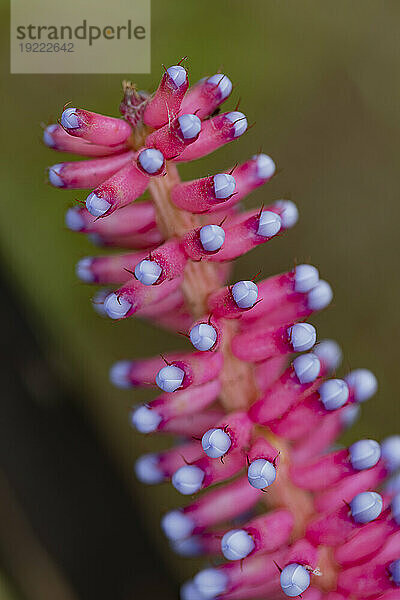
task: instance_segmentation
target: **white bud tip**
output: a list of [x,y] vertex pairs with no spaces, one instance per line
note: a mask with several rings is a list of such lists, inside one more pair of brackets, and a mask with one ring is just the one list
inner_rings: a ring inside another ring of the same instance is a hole
[[88,211],[91,215],[95,217],[99,217],[105,214],[109,209],[112,205],[106,200],[98,196],[93,192],[89,194],[86,200],[86,207]]
[[333,296],[333,292],[331,287],[328,282],[321,280],[309,291],[307,299],[308,304],[308,308],[313,311],[317,311],[321,310],[325,308],[331,303]]
[[180,510],[173,510],[163,515],[161,522],[161,527],[165,535],[169,540],[174,541],[182,540],[188,538],[191,534],[195,526],[193,522],[185,513]]
[[318,392],[325,409],[329,411],[338,409],[345,405],[349,397],[349,390],[346,382],[340,379],[328,379],[319,387]]
[[226,199],[230,197],[234,192],[236,187],[236,183],[234,178],[231,174],[221,173],[213,176],[214,192],[215,198],[220,199]]
[[217,86],[220,94],[220,101],[224,100],[231,94],[232,90],[232,83],[226,75],[220,73],[212,76],[207,79],[207,83]]
[[151,175],[158,174],[162,170],[165,160],[163,154],[158,150],[153,148],[149,148],[142,151],[138,156],[138,160],[142,168],[147,174]]
[[58,187],[62,187],[64,186],[64,182],[60,175],[60,172],[64,165],[61,163],[49,167],[48,175],[49,181],[53,186]]
[[112,384],[117,387],[123,389],[127,389],[133,386],[132,385],[129,379],[129,374],[132,363],[126,360],[122,360],[113,364],[111,368],[110,367],[109,378]]
[[155,454],[145,454],[137,459],[134,468],[137,479],[142,483],[149,485],[155,485],[160,483],[164,481],[165,479],[164,475],[158,464],[158,456]]
[[395,586],[400,587],[400,559],[396,559],[395,561],[391,562],[388,568],[392,580],[395,585]]
[[323,363],[325,370],[329,371],[333,371],[337,369],[340,364],[342,360],[342,352],[340,346],[333,340],[327,339],[317,343],[312,352],[317,355],[321,362]]
[[158,427],[162,420],[162,417],[153,409],[151,409],[144,405],[142,405],[133,410],[131,417],[131,423],[134,428],[141,433],[145,433],[143,434],[154,432]]
[[79,127],[79,122],[78,118],[76,114],[76,108],[71,107],[64,110],[61,116],[61,125],[66,128],[73,129]]
[[280,575],[280,582],[282,590],[287,596],[292,597],[299,596],[306,591],[310,584],[310,575],[304,566],[297,563],[292,563],[283,569]]
[[313,353],[307,353],[299,356],[295,358],[292,364],[295,372],[298,379],[301,384],[305,384],[313,382],[319,376],[321,369],[321,365],[319,360],[317,356]]
[[65,215],[65,223],[66,227],[73,231],[80,231],[84,228],[85,222],[82,216],[81,216],[79,207],[73,207],[68,209]]
[[221,541],[221,550],[225,558],[229,560],[241,560],[248,556],[251,553],[255,546],[253,538],[243,529],[236,529],[228,532],[224,535]]
[[382,497],[376,492],[362,492],[355,496],[350,503],[351,514],[353,518],[357,523],[364,524],[368,523],[376,519],[381,513],[383,505]]
[[191,580],[186,582],[181,586],[180,593],[180,600],[204,600],[204,598],[193,581]]
[[228,583],[227,575],[218,569],[210,568],[209,569],[205,569],[196,574],[193,581],[205,600],[210,600],[221,594],[226,590]]
[[352,389],[356,402],[363,402],[368,400],[376,393],[378,386],[377,380],[374,374],[370,371],[366,369],[356,369],[348,374],[345,379],[348,384]]
[[217,333],[214,327],[207,323],[202,323],[194,326],[190,331],[190,339],[193,345],[197,350],[202,351],[208,351],[213,347],[216,342],[217,338]]
[[92,299],[92,304],[93,308],[97,314],[103,317],[106,316],[105,308],[104,307],[104,303],[106,299],[110,293],[110,289],[99,289],[94,295]]
[[238,137],[242,135],[246,130],[248,125],[246,117],[242,112],[234,111],[226,114],[226,118],[234,125],[234,137]]
[[297,223],[299,216],[298,210],[296,205],[292,201],[286,200],[278,200],[274,205],[279,211],[280,216],[283,229],[288,229],[292,227]]
[[184,465],[175,472],[172,477],[172,484],[177,491],[184,495],[191,495],[197,492],[201,489],[202,484],[205,474],[203,470],[194,465]]
[[171,541],[171,547],[176,554],[183,557],[193,557],[202,555],[202,547],[197,536],[193,536],[187,538],[183,540]]
[[196,138],[199,134],[201,130],[201,120],[197,115],[193,114],[184,114],[178,118],[179,125],[181,133],[184,139],[188,140]]
[[381,454],[381,449],[379,443],[374,440],[368,439],[364,439],[356,442],[349,447],[349,455],[350,461],[354,469],[359,471],[371,468],[376,465],[380,458]]
[[204,451],[208,457],[213,458],[219,458],[225,455],[229,449],[232,442],[230,436],[222,429],[218,428],[214,428],[209,430],[203,435],[201,443]]
[[132,307],[132,304],[127,300],[122,297],[118,297],[116,293],[111,293],[106,299],[104,303],[104,308],[107,316],[113,319],[119,319],[125,317]]
[[295,284],[294,286],[295,292],[304,293],[308,292],[318,283],[319,279],[319,274],[318,270],[314,266],[306,264],[303,264],[296,266],[295,270],[294,279]]
[[56,131],[58,126],[55,124],[51,124],[53,125],[50,125],[44,130],[43,135],[43,142],[44,142],[46,146],[51,147],[51,148],[55,146],[55,143],[52,134]]
[[102,247],[106,245],[106,243],[99,233],[91,233],[87,235],[89,241],[94,245],[98,247]]
[[256,171],[258,179],[266,180],[270,179],[274,175],[276,168],[275,164],[271,157],[265,154],[259,154],[252,157],[256,162]]
[[311,349],[314,345],[316,341],[316,332],[315,327],[308,323],[298,323],[288,328],[287,333],[294,352],[303,352]]
[[80,260],[76,265],[75,271],[78,278],[82,281],[86,283],[91,283],[95,281],[95,277],[91,270],[91,266],[94,259],[87,257]]
[[200,239],[203,249],[207,252],[215,252],[221,248],[225,240],[225,232],[223,228],[217,225],[206,225],[201,228],[199,233]]
[[144,285],[148,286],[152,285],[157,282],[162,272],[162,268],[154,261],[145,259],[141,261],[136,265],[134,273],[138,281]]
[[393,472],[400,468],[400,435],[394,435],[387,438],[381,443],[381,447],[382,457],[389,470]]
[[187,75],[186,71],[183,67],[179,65],[168,67],[167,72],[170,78],[176,87],[178,88],[183,85],[186,81],[187,79]]
[[348,428],[352,427],[355,422],[359,419],[361,413],[361,409],[360,405],[356,404],[351,404],[348,406],[346,406],[340,416],[340,419],[343,427]]
[[393,498],[391,504],[391,509],[392,515],[397,524],[400,525],[400,495],[398,492]]
[[385,485],[385,491],[390,494],[396,494],[400,492],[400,473],[397,473],[397,474],[391,477]]
[[156,383],[159,388],[165,392],[171,393],[181,387],[185,374],[183,370],[173,365],[167,365],[158,372],[156,376]]
[[262,211],[260,216],[258,225],[257,234],[263,237],[268,238],[275,236],[279,232],[281,228],[281,219],[279,215],[271,211]]
[[231,292],[234,300],[238,307],[242,309],[247,309],[253,307],[257,300],[258,296],[258,288],[256,284],[252,281],[240,281],[232,286]]
[[275,481],[276,477],[276,470],[272,463],[265,459],[260,458],[255,460],[249,465],[248,470],[248,480],[251,486],[257,489],[263,489],[271,485]]

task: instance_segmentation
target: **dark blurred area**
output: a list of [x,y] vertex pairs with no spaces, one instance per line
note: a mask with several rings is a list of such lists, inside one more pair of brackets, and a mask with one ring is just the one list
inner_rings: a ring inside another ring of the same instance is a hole
[[148,397],[148,393],[114,390],[107,379],[110,365],[118,359],[154,355],[184,346],[187,342],[137,320],[114,324],[96,315],[89,302],[94,290],[77,282],[73,267],[80,257],[101,252],[82,237],[63,228],[64,210],[87,193],[57,190],[46,184],[45,168],[66,158],[41,144],[41,125],[56,121],[65,103],[116,116],[121,95],[121,79],[136,80],[139,89],[154,90],[162,73],[161,64],[172,65],[186,54],[191,83],[222,68],[236,84],[226,109],[232,110],[238,100],[254,127],[237,142],[204,159],[179,167],[184,180],[216,173],[248,158],[261,149],[275,159],[279,174],[245,203],[250,207],[286,197],[297,203],[301,218],[294,230],[238,261],[235,278],[246,278],[261,269],[263,277],[290,269],[294,262],[312,262],[332,285],[336,297],[330,309],[313,319],[321,336],[337,339],[345,352],[342,373],[362,365],[376,372],[380,392],[363,407],[362,418],[346,436],[346,442],[361,436],[379,439],[399,430],[398,376],[400,320],[399,230],[400,94],[399,0],[338,0],[331,2],[316,0],[194,0],[152,0],[152,72],[148,75],[9,75],[9,5],[0,0],[0,40],[2,68],[2,126],[0,250],[1,254],[0,300],[2,392],[0,428],[0,600],[68,600],[96,598],[175,597],[175,583],[192,572],[193,562],[174,558],[160,532],[160,515],[183,501],[170,485],[153,489],[137,484],[131,469],[136,456],[167,442],[133,434],[127,420],[131,405]]

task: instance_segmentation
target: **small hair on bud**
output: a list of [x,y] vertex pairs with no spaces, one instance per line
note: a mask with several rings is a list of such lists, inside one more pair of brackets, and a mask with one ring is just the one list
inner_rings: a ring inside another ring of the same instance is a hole
[[168,365],[160,369],[156,376],[156,383],[159,388],[166,392],[170,393],[176,390],[181,387],[185,375],[184,371],[180,368],[174,365]]
[[200,468],[194,465],[184,465],[175,472],[172,477],[172,486],[183,495],[191,495],[197,492],[201,489],[202,484],[205,474]]
[[305,384],[313,382],[317,378],[319,374],[321,369],[321,365],[319,360],[317,356],[313,353],[307,353],[299,356],[295,358],[292,364],[295,372],[298,379],[301,384]]
[[400,468],[400,435],[394,435],[389,437],[382,441],[381,446],[382,457],[388,469],[393,472]]
[[162,417],[153,409],[151,409],[144,405],[141,405],[133,410],[131,414],[131,423],[134,428],[141,433],[150,433],[156,430],[158,426],[162,421]]
[[151,453],[143,455],[136,460],[134,468],[136,476],[139,481],[148,485],[155,485],[160,483],[164,481],[164,476],[158,464],[158,458],[156,454]]
[[336,410],[345,405],[349,397],[349,390],[346,382],[340,379],[330,379],[321,384],[321,385],[318,389],[320,399],[323,404],[325,409],[329,411]]
[[118,319],[122,318],[127,315],[127,314],[132,307],[132,304],[127,300],[122,297],[118,297],[118,295],[112,292],[105,301],[104,305],[105,311],[108,316],[113,319]]
[[263,237],[269,238],[274,236],[280,231],[281,227],[281,220],[280,216],[276,213],[271,211],[262,211],[260,216],[258,225],[257,234]]
[[374,440],[368,439],[360,440],[356,442],[349,447],[349,453],[350,461],[354,469],[359,471],[362,470],[369,469],[376,465],[380,458],[381,454],[381,449],[379,443]]
[[175,65],[168,68],[167,72],[171,81],[172,81],[176,88],[178,88],[182,86],[186,81],[187,77],[187,73],[185,69],[181,66],[179,65]]
[[238,111],[234,111],[226,114],[226,118],[234,125],[234,137],[238,137],[242,135],[246,130],[248,125],[247,120],[244,114]]
[[259,154],[252,157],[256,162],[256,168],[257,176],[261,179],[270,179],[274,175],[276,168],[275,164],[271,157],[265,154]]
[[214,190],[214,194],[217,199],[227,199],[231,197],[235,190],[236,186],[236,182],[233,176],[229,174],[224,173],[220,173],[213,177]]
[[377,380],[374,374],[367,369],[361,369],[352,370],[345,379],[348,384],[353,390],[356,402],[363,402],[368,400],[376,393],[378,386]]
[[200,351],[207,351],[211,349],[215,344],[217,339],[217,333],[215,328],[211,325],[207,323],[201,323],[196,325],[191,329],[189,334],[190,340],[195,348]]
[[296,265],[294,278],[295,284],[295,292],[304,293],[308,292],[318,284],[319,278],[319,273],[317,268],[311,265],[306,264]]
[[180,129],[182,135],[185,140],[192,140],[198,136],[201,130],[201,120],[197,115],[193,114],[185,114],[178,117],[178,121]]
[[370,491],[357,494],[350,503],[350,508],[351,514],[355,522],[362,524],[368,523],[376,519],[382,513],[383,501],[381,495],[376,492],[368,492]]
[[190,536],[195,526],[190,517],[180,510],[173,510],[163,515],[161,522],[161,527],[166,537],[170,540],[175,541],[182,540]]
[[287,333],[292,346],[294,352],[303,352],[311,349],[314,345],[316,341],[316,332],[315,327],[308,323],[298,323],[288,328]]
[[257,300],[258,296],[258,288],[256,284],[252,281],[239,281],[232,286],[231,291],[233,298],[235,302],[239,308],[246,309],[250,308],[254,306]]
[[162,269],[157,262],[148,259],[144,259],[137,264],[134,271],[136,279],[144,285],[148,286],[152,285],[157,282],[161,275]]
[[194,582],[202,597],[206,600],[210,600],[221,594],[226,590],[228,583],[227,575],[222,571],[212,568],[201,570],[194,578]]
[[138,162],[144,172],[150,175],[155,175],[160,174],[164,167],[165,161],[163,154],[158,150],[154,148],[148,148],[141,151],[138,156]]
[[211,225],[206,225],[201,228],[199,233],[200,241],[204,250],[207,252],[215,252],[221,248],[225,240],[225,231],[221,226],[210,224]]
[[226,533],[221,540],[221,550],[224,556],[228,560],[242,560],[252,552],[255,546],[253,538],[243,529],[235,529]]
[[224,100],[231,94],[232,90],[232,83],[228,77],[223,74],[219,73],[212,76],[207,79],[207,83],[215,85],[218,89],[220,94],[220,100]]
[[260,458],[251,462],[248,468],[248,480],[251,486],[257,489],[263,489],[271,485],[275,481],[276,477],[276,470],[273,464],[269,461],[265,459]]
[[219,458],[224,456],[227,452],[231,446],[232,442],[229,436],[223,429],[219,428],[214,428],[207,431],[203,436],[201,441],[203,449],[207,456],[211,458]]
[[299,596],[306,591],[310,584],[310,575],[304,566],[297,563],[291,563],[283,569],[280,575],[280,582],[282,590],[287,596],[292,597]]

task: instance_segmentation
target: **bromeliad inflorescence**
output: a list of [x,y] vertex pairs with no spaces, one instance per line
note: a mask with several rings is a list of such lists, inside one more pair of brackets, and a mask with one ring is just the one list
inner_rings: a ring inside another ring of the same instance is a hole
[[378,385],[371,371],[359,368],[340,380],[333,375],[341,360],[341,351],[333,340],[316,341],[316,329],[305,320],[331,303],[332,291],[314,266],[303,264],[257,283],[254,277],[227,286],[232,260],[285,232],[297,222],[298,210],[291,201],[279,200],[258,210],[242,211],[238,202],[274,175],[274,161],[265,154],[254,155],[244,163],[193,181],[181,182],[176,164],[205,156],[244,134],[248,126],[246,116],[237,110],[220,113],[220,106],[233,90],[228,76],[218,73],[189,88],[187,70],[180,64],[167,68],[154,95],[147,95],[125,81],[120,118],[107,117],[78,108],[65,108],[59,123],[47,127],[43,136],[47,147],[91,158],[83,162],[63,162],[49,168],[49,180],[54,186],[66,189],[92,189],[85,206],[68,209],[65,222],[71,230],[87,233],[99,245],[129,249],[123,253],[83,259],[77,265],[77,277],[88,283],[121,287],[97,291],[94,301],[95,310],[112,319],[124,319],[134,314],[175,332],[184,332],[195,351],[117,362],[111,369],[111,381],[122,389],[155,384],[163,393],[147,404],[132,409],[131,425],[141,433],[165,432],[178,435],[178,444],[162,452],[142,456],[135,465],[137,477],[148,485],[168,481],[185,496],[203,492],[199,498],[164,515],[161,525],[174,550],[182,556],[198,555],[224,557],[228,561],[203,570],[182,587],[182,600],[277,598],[287,596],[329,600],[377,598],[400,599],[400,479],[392,475],[400,466],[400,435],[380,443],[365,438],[346,449],[334,449],[335,440],[357,417],[360,405],[374,394]]

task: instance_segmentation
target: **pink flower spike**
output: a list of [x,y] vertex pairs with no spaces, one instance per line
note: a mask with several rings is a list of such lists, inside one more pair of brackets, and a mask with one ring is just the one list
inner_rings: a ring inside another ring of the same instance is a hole
[[93,144],[72,136],[64,130],[63,126],[56,124],[52,124],[45,128],[43,135],[43,140],[46,145],[52,149],[61,152],[66,152],[83,156],[105,156],[109,156],[130,150],[127,143],[123,143],[116,146],[109,146]]
[[166,160],[172,160],[180,155],[188,145],[196,141],[200,133],[202,125],[198,116],[194,114],[184,114],[164,126],[148,135],[146,139],[146,146],[149,148],[155,148],[161,151]]
[[123,143],[130,137],[132,130],[129,124],[122,119],[105,116],[78,108],[67,108],[62,112],[60,123],[67,133],[75,137],[81,138],[84,141],[105,146],[117,146]]
[[130,152],[126,152],[110,157],[94,159],[86,161],[80,161],[61,163],[49,167],[48,173],[49,181],[53,186],[65,189],[88,189],[99,185],[118,171],[126,164],[132,160],[134,154],[131,150]]
[[138,168],[134,162],[130,162],[129,164],[123,167],[116,173],[97,187],[86,199],[86,207],[90,214],[96,217],[103,217],[128,204],[141,196],[148,186],[149,178]]
[[178,184],[172,189],[171,196],[175,205],[185,210],[195,213],[200,213],[207,212],[220,203],[231,197],[235,190],[235,180],[232,175],[225,173],[221,173],[216,175]]
[[65,218],[65,225],[72,231],[90,233],[96,233],[109,237],[116,237],[131,236],[137,233],[145,233],[155,228],[156,224],[154,207],[148,202],[141,202],[125,206],[122,213],[116,213],[112,214],[106,219],[96,219],[83,207],[75,206],[67,210]]
[[316,332],[314,327],[307,323],[300,323],[287,327],[258,329],[260,330],[248,333],[241,333],[234,337],[232,341],[232,352],[238,358],[247,362],[256,362],[265,360],[279,354],[284,355],[305,351],[310,349],[314,346],[316,339]]
[[221,422],[216,424],[216,426],[205,433],[202,438],[202,444],[204,452],[211,458],[219,458],[224,457],[229,453],[231,453],[238,449],[241,450],[248,445],[253,427],[252,423],[245,412],[229,413]]
[[181,113],[190,112],[195,112],[201,120],[212,114],[218,106],[228,98],[232,90],[232,84],[229,78],[225,74],[219,73],[207,78],[202,79],[188,90],[182,102],[181,109]]
[[154,95],[148,102],[145,108],[143,116],[143,120],[145,124],[153,128],[158,129],[167,123],[171,117],[175,117],[178,113],[184,96],[188,87],[188,79],[186,70],[181,65],[176,65],[170,67],[165,71],[158,88]]
[[216,116],[206,121],[203,121],[201,132],[197,140],[183,151],[175,161],[182,162],[191,161],[209,154],[215,150],[243,135],[247,129],[247,120],[244,114],[235,110],[234,112],[224,113]]

